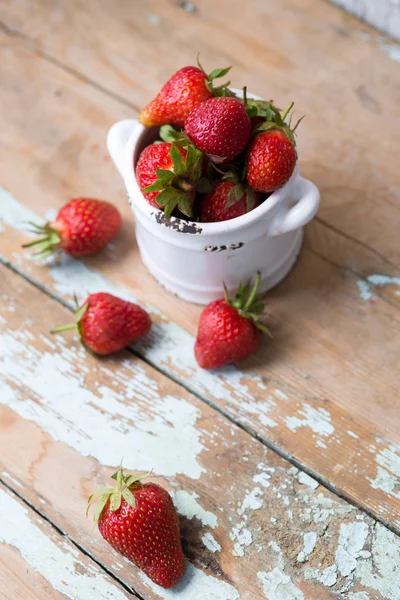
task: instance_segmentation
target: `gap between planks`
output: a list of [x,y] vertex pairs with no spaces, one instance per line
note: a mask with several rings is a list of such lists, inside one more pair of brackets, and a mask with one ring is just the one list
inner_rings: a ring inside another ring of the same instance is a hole
[[[336,486],[319,473],[306,465],[284,450],[279,445],[264,437],[260,436],[256,431],[237,420],[222,408],[206,397],[201,395],[197,391],[192,389],[176,377],[172,375],[170,371],[160,368],[159,364],[150,360],[131,347],[126,350],[153,368],[184,389],[214,410],[233,424],[292,465],[309,475],[329,491],[339,498],[358,509],[383,525],[394,534],[400,537],[400,529],[382,517],[376,514],[366,506],[356,501],[348,495],[338,490]],[[50,291],[17,267],[0,256],[0,263],[22,278],[41,292],[72,312],[75,312],[73,305],[67,302]],[[7,484],[9,488],[18,493]]]
[[[32,47],[34,54],[40,58],[48,62],[72,76],[84,82],[103,94],[115,100],[124,106],[132,109],[138,114],[141,108],[121,95],[116,93],[89,77],[55,57],[39,48],[37,42],[33,39],[25,34],[15,29],[10,28],[5,22],[0,20],[0,28],[6,36],[19,39],[24,43]],[[371,246],[360,240],[335,227],[317,216],[313,218],[323,227],[352,242],[369,251],[393,268],[398,268],[392,262],[377,250]],[[358,279],[366,280],[363,275],[359,275],[340,265],[331,262],[321,254],[316,255],[329,264],[338,268],[344,269]],[[377,291],[377,294],[385,301],[387,299]],[[388,303],[398,308],[396,304]]]

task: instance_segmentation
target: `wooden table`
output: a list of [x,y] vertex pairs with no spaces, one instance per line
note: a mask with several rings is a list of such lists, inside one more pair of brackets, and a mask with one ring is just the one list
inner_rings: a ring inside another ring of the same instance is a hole
[[[4,0],[1,9],[1,172],[1,311],[0,530],[0,591],[6,599],[120,600],[124,598],[203,600],[326,600],[400,600],[400,436],[399,373],[400,286],[399,271],[399,131],[400,71],[394,43],[322,0],[249,0],[245,3],[197,0],[193,4],[166,0],[57,0]],[[321,189],[322,202],[318,217],[307,227],[304,247],[293,273],[267,297],[274,340],[265,339],[259,352],[237,366],[211,374],[196,367],[192,347],[201,308],[182,302],[159,287],[141,263],[135,241],[132,216],[120,178],[106,153],[105,134],[114,121],[135,115],[177,67],[193,63],[198,50],[207,68],[234,64],[233,83],[285,105],[294,98],[299,112],[308,114],[299,133],[301,170]],[[85,517],[86,498],[95,486],[104,485],[123,456],[126,469],[153,470],[152,479],[170,490],[181,516],[183,542],[188,561],[186,576],[173,593],[159,589],[109,548]],[[79,195],[102,197],[117,204],[124,218],[123,231],[103,253],[87,260],[38,264],[20,245],[29,239],[22,222],[51,217],[67,199]],[[155,327],[148,341],[110,359],[98,359],[83,350],[73,335],[52,337],[49,328],[70,321],[74,292],[82,299],[92,291],[106,291],[137,300],[151,312]]]

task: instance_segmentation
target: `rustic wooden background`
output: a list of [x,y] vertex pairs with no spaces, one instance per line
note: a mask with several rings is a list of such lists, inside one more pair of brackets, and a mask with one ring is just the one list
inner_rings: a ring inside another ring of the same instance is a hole
[[[399,66],[392,41],[323,0],[248,0],[247,4],[206,0],[191,3],[168,0],[4,0],[1,6],[0,177],[1,254],[0,453],[0,588],[7,599],[119,600],[123,598],[203,600],[325,600],[400,600],[400,456],[399,373],[400,285]],[[298,263],[288,278],[267,296],[274,341],[265,339],[260,351],[239,365],[211,374],[198,369],[192,353],[200,308],[178,300],[158,286],[141,263],[135,241],[133,220],[121,181],[105,149],[106,132],[115,121],[136,115],[173,71],[194,61],[198,50],[208,69],[233,64],[232,82],[285,105],[294,99],[299,114],[307,113],[299,134],[301,171],[321,189],[322,202],[318,217],[306,228],[305,244]],[[93,487],[104,484],[123,456],[127,469],[154,470],[154,479],[171,491],[180,514],[188,569],[184,580],[173,593],[160,590],[111,550],[85,518],[86,499]],[[122,232],[102,254],[79,262],[68,258],[43,266],[20,246],[29,239],[23,221],[50,218],[67,199],[77,195],[100,196],[117,204],[125,220]],[[98,359],[84,352],[72,335],[52,337],[49,328],[70,321],[74,292],[82,299],[92,291],[106,291],[137,300],[151,311],[155,326],[149,340],[110,359]]]

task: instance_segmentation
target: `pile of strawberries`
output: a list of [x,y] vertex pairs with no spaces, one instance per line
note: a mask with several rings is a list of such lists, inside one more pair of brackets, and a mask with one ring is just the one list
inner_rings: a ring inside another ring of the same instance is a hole
[[231,68],[215,69],[208,76],[199,63],[197,67],[190,66],[182,68],[170,78],[153,101],[140,112],[139,121],[147,127],[159,127],[160,139],[143,149],[136,166],[136,178],[146,200],[154,207],[163,209],[166,218],[172,215],[202,222],[214,222],[227,220],[238,217],[254,209],[273,192],[285,184],[293,173],[297,159],[294,132],[299,122],[292,128],[286,120],[293,106],[293,102],[283,113],[270,101],[258,100],[247,97],[245,87],[241,99],[228,87],[230,82],[215,86],[215,80],[226,75]]

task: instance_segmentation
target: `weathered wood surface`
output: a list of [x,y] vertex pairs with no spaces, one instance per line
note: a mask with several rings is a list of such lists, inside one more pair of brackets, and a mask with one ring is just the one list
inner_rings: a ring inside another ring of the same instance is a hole
[[[383,262],[373,252],[317,223],[307,228],[307,244],[294,273],[268,297],[275,342],[266,341],[260,351],[242,365],[242,370],[228,369],[219,374],[208,374],[197,368],[192,352],[193,338],[200,309],[180,301],[161,289],[141,264],[134,241],[132,219],[121,185],[104,147],[105,130],[116,119],[128,116],[132,112],[93,87],[42,58],[27,43],[4,35],[3,83],[0,138],[4,146],[0,168],[0,182],[22,202],[22,207],[6,194],[1,197],[2,219],[16,228],[7,229],[2,248],[4,257],[51,292],[71,303],[74,291],[83,297],[87,292],[108,289],[137,296],[142,303],[159,307],[164,315],[155,314],[157,341],[138,349],[145,359],[218,407],[288,456],[293,457],[354,501],[395,527],[399,527],[399,488],[398,345],[395,333],[399,326],[398,298],[395,284],[379,291],[371,286],[371,301],[360,298],[358,284],[367,285],[357,274],[372,264],[371,273],[383,271]],[[91,271],[81,263],[64,261],[60,266],[37,266],[19,246],[26,239],[20,231],[22,221],[33,217],[23,207],[43,216],[50,207],[57,208],[69,197],[77,194],[98,195],[114,200],[119,206],[125,218],[124,230],[109,250],[86,263]],[[396,216],[387,204],[387,227],[392,228]],[[338,268],[315,255],[317,242],[320,254],[325,254]]]
[[[0,484],[0,580],[1,596],[3,600],[62,600],[68,598],[72,600],[124,600],[129,597],[133,600],[137,597],[122,587],[65,537],[58,532],[2,484]],[[2,474],[7,484],[15,485],[15,481],[7,473]]]
[[[394,533],[333,494],[167,378],[129,352],[102,361],[83,350],[79,344],[48,333],[49,322],[60,323],[69,318],[70,312],[10,270],[0,267],[2,297],[0,328],[1,418],[0,450],[2,479],[94,558],[107,567],[119,580],[148,600],[176,597],[186,600],[253,600],[257,598],[319,600],[341,597],[394,600],[400,592],[400,574],[396,568],[400,559],[400,540]],[[189,562],[186,577],[173,596],[153,585],[107,546],[85,517],[86,498],[95,485],[104,485],[122,457],[130,470],[154,468],[154,479],[169,489],[181,515],[184,546]],[[7,520],[7,504],[0,513]]]

